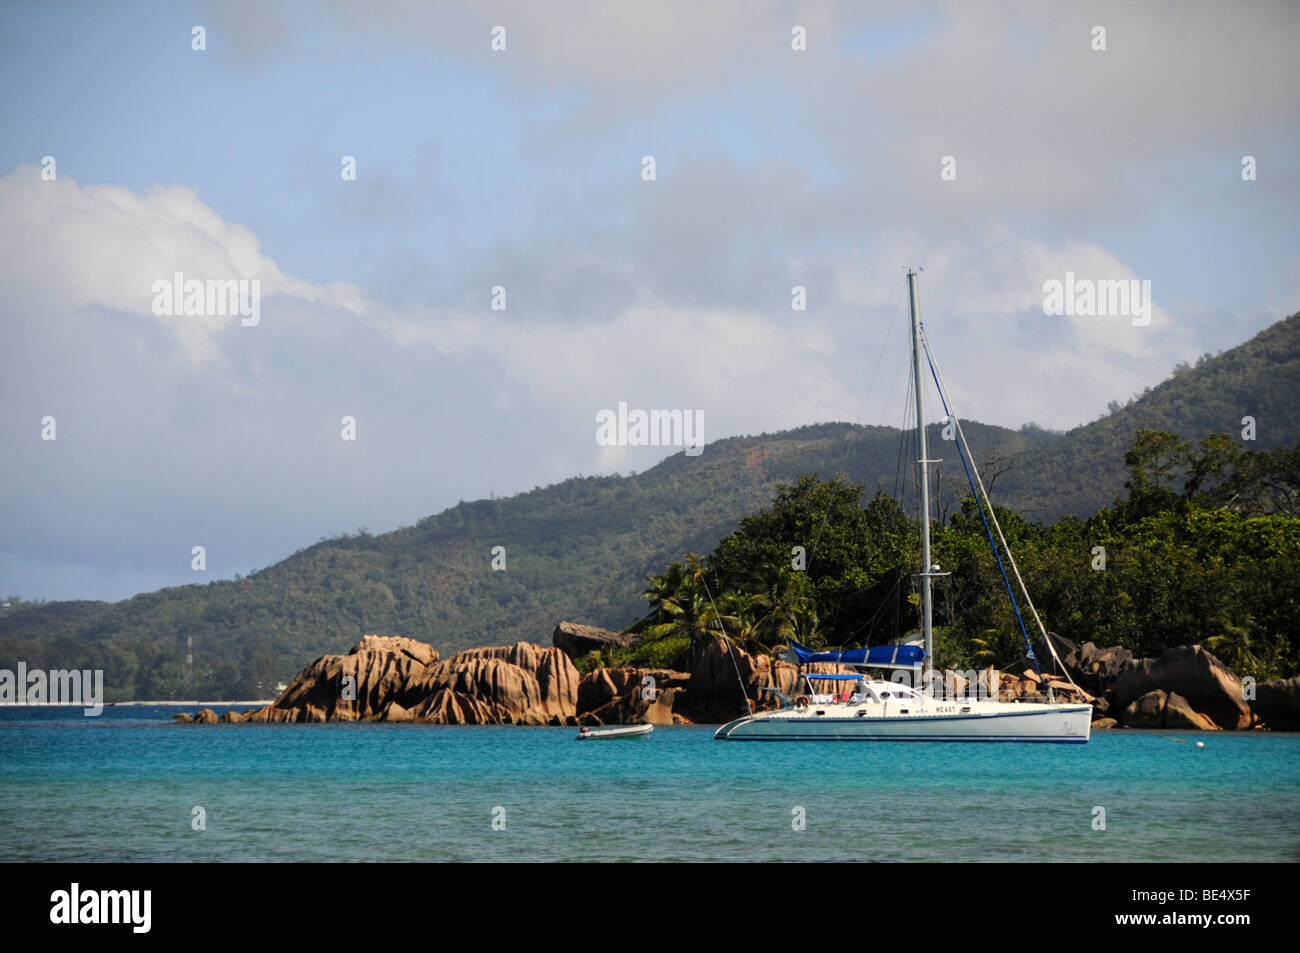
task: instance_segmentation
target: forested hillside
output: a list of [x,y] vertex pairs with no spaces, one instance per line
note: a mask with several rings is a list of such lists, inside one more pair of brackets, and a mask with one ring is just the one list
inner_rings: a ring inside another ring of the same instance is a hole
[[[109,698],[263,697],[319,653],[343,651],[365,633],[404,635],[431,642],[443,651],[518,640],[545,641],[557,619],[568,618],[620,629],[642,616],[644,579],[688,552],[709,552],[746,516],[771,503],[779,484],[794,484],[802,474],[833,476],[909,501],[914,453],[910,435],[891,428],[831,423],[710,443],[701,456],[675,455],[646,472],[631,476],[581,477],[509,498],[464,503],[393,532],[324,540],[243,579],[164,589],[117,603],[67,602],[12,608],[0,614],[0,667],[13,667],[20,658],[35,668],[104,668]],[[992,495],[999,504],[1046,525],[1065,515],[1089,516],[1121,496],[1129,472],[1123,459],[1138,429],[1166,430],[1193,442],[1223,432],[1244,448],[1262,450],[1289,443],[1300,436],[1291,411],[1300,396],[1300,318],[1299,314],[1273,326],[1240,347],[1181,369],[1161,385],[1097,421],[1063,434],[968,423],[965,428],[976,459],[999,473]],[[941,468],[940,511],[952,517],[967,490],[953,453]],[[196,679],[187,685],[183,668],[186,635],[195,639]],[[1257,420],[1257,441],[1241,441],[1241,419],[1249,414]],[[491,569],[491,549],[506,547],[506,571]],[[929,436],[942,447],[939,426]]]

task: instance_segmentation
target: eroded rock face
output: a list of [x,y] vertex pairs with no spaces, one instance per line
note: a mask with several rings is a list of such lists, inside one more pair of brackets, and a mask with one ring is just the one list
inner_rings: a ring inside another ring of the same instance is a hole
[[[1257,719],[1243,698],[1240,680],[1215,657],[1198,645],[1173,648],[1157,659],[1135,659],[1130,651],[1119,646],[1100,648],[1088,641],[1081,646],[1054,634],[1051,642],[1070,676],[1082,691],[1074,691],[1046,672],[1048,652],[1041,640],[1036,650],[1044,667],[1044,688],[1050,683],[1058,700],[1089,701],[1094,707],[1094,718],[1117,717],[1128,727],[1159,727],[1239,730],[1252,727]],[[1012,698],[1032,693],[1032,674],[1026,671],[1019,685],[1003,676],[1003,688]],[[1164,699],[1153,712],[1154,699],[1145,697],[1155,692],[1162,692]]]
[[1218,727],[1229,730],[1249,729],[1253,722],[1251,710],[1243,698],[1242,684],[1238,678],[1212,654],[1198,645],[1175,647],[1157,659],[1141,659],[1120,676],[1114,687],[1115,706],[1125,712],[1132,703],[1148,693],[1158,690],[1182,696],[1194,710],[1206,716]]
[[414,720],[430,723],[462,725],[512,723],[508,719],[509,713],[498,707],[469,696],[459,694],[445,687],[411,711]]
[[[692,672],[630,667],[599,669],[581,678],[565,649],[525,643],[464,651],[442,660],[432,646],[407,638],[366,636],[346,655],[323,656],[306,667],[273,705],[219,716],[207,708],[192,716],[195,722],[306,723],[336,721],[364,721],[528,725],[721,723],[747,712],[750,703],[756,711],[778,706],[778,698],[759,689],[767,685],[790,697],[806,691],[795,665],[769,656],[734,651],[720,637],[702,648]],[[1136,660],[1119,646],[1103,649],[1054,637],[1053,644],[1080,689],[1045,670],[1041,680],[1032,670],[999,676],[1002,698],[1038,696],[1050,687],[1056,700],[1092,703],[1094,720],[1119,718],[1126,727],[1214,728],[1247,729],[1259,719],[1272,728],[1300,728],[1300,678],[1260,685],[1254,714],[1243,699],[1240,680],[1200,645],[1175,648],[1160,658]],[[814,673],[853,673],[849,666],[818,664],[807,669]],[[830,692],[839,686],[820,682],[818,689]]]
[[1061,676],[1045,672],[1041,678],[1031,670],[1025,670],[1020,677],[1004,673],[999,678],[999,699],[1004,700],[1026,699],[1036,701],[1045,699],[1050,691],[1051,698],[1057,702],[1090,704],[1094,707],[1093,718],[1099,717],[1107,711],[1106,701],[1095,697],[1080,687],[1071,684]]
[[695,722],[720,723],[736,718],[749,710],[746,698],[758,708],[772,706],[772,695],[761,691],[762,686],[771,685],[787,695],[793,690],[795,680],[780,669],[782,663],[765,656],[757,658],[737,650],[733,655],[726,641],[720,638],[712,641],[705,646],[690,674],[686,694],[681,703],[682,713]]
[[1163,715],[1169,694],[1161,690],[1153,690],[1132,701],[1124,710],[1123,721],[1125,727],[1158,729],[1164,727]]
[[1076,670],[1071,672],[1077,683],[1095,695],[1102,695],[1110,691],[1118,679],[1135,665],[1131,651],[1118,646],[1099,649],[1093,642],[1086,642],[1080,650]]
[[[467,650],[429,667],[414,688],[414,694],[423,700],[445,690],[463,698],[483,703],[487,708],[477,707],[475,717],[484,717],[487,711],[495,712],[493,723],[529,724],[564,724],[576,716],[579,675],[568,656],[558,648],[542,648],[530,643],[518,643],[514,646]],[[450,723],[482,723],[457,721]]]
[[[294,722],[298,720],[299,710],[290,708],[280,709],[272,705],[244,713],[244,721],[251,723],[275,723]],[[346,720],[337,718],[334,720]],[[356,720],[354,716],[351,720]]]
[[[752,655],[738,649],[730,649],[725,639],[717,638],[705,647],[690,675],[687,691],[674,711],[697,723],[723,723],[748,712],[747,697],[755,712],[778,707],[780,702],[773,694],[760,690],[768,685],[787,696],[804,693],[807,687],[799,675],[799,668],[790,662],[765,655]],[[805,667],[809,673],[834,674],[856,673],[852,667],[831,663],[814,663]],[[820,690],[830,693],[829,683],[820,683]]]
[[1255,715],[1266,727],[1276,730],[1300,730],[1300,674],[1290,679],[1265,682],[1258,685],[1256,697],[1251,706]]
[[[802,691],[796,666],[782,660],[736,651],[734,660],[724,639],[706,646],[691,674],[664,669],[627,667],[599,669],[582,678],[562,647],[545,648],[529,643],[469,650],[442,660],[431,646],[410,639],[366,636],[346,655],[323,656],[306,667],[274,704],[221,719],[254,723],[305,723],[339,721],[421,722],[425,723],[552,725],[648,723],[657,725],[726,721],[748,710],[740,681],[757,711],[779,705],[778,698],[759,689],[769,685],[788,697]],[[850,672],[847,667],[827,664],[812,666],[813,671]],[[200,713],[195,720],[217,721],[215,714]]]
[[[346,655],[323,656],[306,667],[273,705],[243,713],[230,713],[223,721],[315,723],[333,721],[429,722],[451,724],[566,724],[575,721],[579,675],[563,651],[522,642],[512,646],[468,650],[441,661],[433,647],[412,639],[366,636]],[[195,720],[209,721],[202,712]]]
[[598,627],[568,622],[559,622],[552,634],[553,645],[571,658],[578,658],[591,652],[608,646],[615,647],[627,647],[635,641],[636,636],[630,633],[618,632]]
[[1123,722],[1125,727],[1135,728],[1193,730],[1221,730],[1211,719],[1195,710],[1187,699],[1175,692],[1167,692],[1157,689],[1144,694],[1127,705],[1123,713]]
[[716,639],[709,643],[700,654],[690,675],[687,695],[682,705],[694,722],[726,722],[748,709],[740,685],[743,680],[749,698],[753,699],[755,692],[749,691],[751,682],[757,682],[755,675],[756,667],[747,654],[742,666],[739,659],[733,663],[724,640]]
[[357,720],[380,713],[392,701],[399,700],[438,658],[438,653],[429,645],[408,638],[367,635],[347,655],[324,655],[305,668],[269,708],[299,713],[294,717],[287,719],[269,717],[264,720],[318,721],[333,720]]
[[579,724],[586,725],[647,723],[655,725],[684,724],[688,719],[682,714],[675,714],[674,709],[688,692],[689,675],[667,669],[635,668],[599,668],[585,676],[579,685],[577,703]]
[[1164,712],[1164,728],[1172,729],[1221,730],[1209,717],[1194,710],[1188,700],[1175,692],[1171,692],[1168,696]]

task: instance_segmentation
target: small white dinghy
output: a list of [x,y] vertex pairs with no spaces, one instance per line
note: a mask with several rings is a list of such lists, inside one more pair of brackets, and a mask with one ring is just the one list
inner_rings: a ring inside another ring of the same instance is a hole
[[592,740],[637,737],[643,737],[649,735],[653,730],[653,724],[633,724],[631,725],[617,725],[594,727],[582,727],[576,740]]

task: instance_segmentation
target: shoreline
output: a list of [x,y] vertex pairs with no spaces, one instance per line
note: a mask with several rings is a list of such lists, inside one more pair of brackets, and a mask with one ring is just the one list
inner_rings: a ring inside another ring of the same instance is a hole
[[[195,705],[207,707],[218,706],[253,705],[268,705],[273,703],[275,699],[255,700],[210,701],[194,700],[133,701],[102,702],[103,707],[131,707],[154,706],[186,707]],[[32,704],[28,703],[0,702],[0,708],[32,708],[63,707],[78,708],[89,707],[85,702],[44,702]]]

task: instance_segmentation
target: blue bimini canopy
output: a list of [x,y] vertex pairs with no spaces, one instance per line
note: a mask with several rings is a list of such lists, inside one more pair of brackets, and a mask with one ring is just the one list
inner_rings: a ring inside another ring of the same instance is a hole
[[815,651],[790,638],[790,645],[799,665],[817,662],[836,663],[859,666],[910,668],[920,664],[925,657],[924,649],[920,645],[897,643],[857,649],[821,652]]
[[809,680],[857,681],[865,677],[859,674],[804,673],[802,677]]

